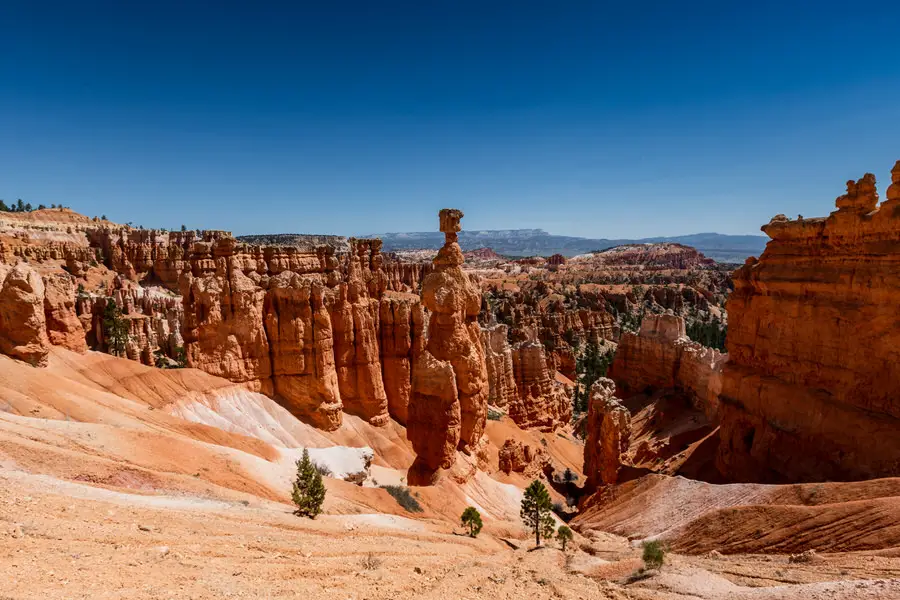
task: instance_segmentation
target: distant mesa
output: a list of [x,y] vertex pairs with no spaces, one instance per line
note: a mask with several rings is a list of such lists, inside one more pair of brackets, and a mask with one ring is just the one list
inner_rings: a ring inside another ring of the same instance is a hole
[[[714,233],[701,233],[682,236],[635,239],[599,239],[570,236],[554,235],[540,229],[521,229],[517,230],[497,230],[461,231],[458,235],[458,243],[464,252],[488,248],[501,255],[522,257],[529,256],[549,257],[558,254],[566,258],[625,245],[653,243],[676,243],[695,248],[707,257],[720,262],[742,263],[749,255],[758,256],[764,249],[768,238],[758,235],[729,235]],[[374,234],[366,237],[377,237],[383,240],[386,252],[420,249],[439,249],[444,243],[443,236],[437,232],[403,232]]]

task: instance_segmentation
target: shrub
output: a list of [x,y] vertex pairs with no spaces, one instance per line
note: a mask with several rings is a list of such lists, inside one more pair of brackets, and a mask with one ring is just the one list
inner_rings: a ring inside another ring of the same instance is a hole
[[493,421],[500,421],[504,414],[500,411],[488,406],[487,411],[487,419]]
[[382,563],[381,559],[376,556],[373,552],[369,552],[363,557],[361,561],[361,565],[364,570],[374,570],[378,568]]
[[563,551],[565,552],[567,543],[573,539],[573,532],[567,525],[563,525],[558,528],[556,536],[561,545]]
[[470,505],[463,512],[461,516],[461,525],[469,528],[469,536],[474,538],[479,534],[483,526],[483,523],[479,511]]
[[304,449],[301,460],[297,461],[297,476],[293,486],[291,497],[297,508],[293,513],[298,516],[306,516],[313,519],[320,514],[325,497],[326,491],[321,475],[316,469],[314,463],[310,460],[308,450]]
[[330,477],[333,473],[331,469],[327,465],[313,462],[314,467],[318,473],[322,476],[326,477]]
[[423,512],[423,509],[417,500],[411,495],[409,490],[407,487],[391,485],[385,485],[380,487],[388,492],[406,511],[416,513]]
[[182,345],[176,347],[175,351],[175,355],[174,359],[177,364],[179,368],[183,368],[187,367],[187,356],[185,347]]
[[664,563],[666,550],[662,542],[655,540],[650,541],[643,541],[642,546],[643,550],[642,559],[647,569],[660,569]]
[[520,515],[526,526],[534,532],[536,539],[536,545],[540,547],[541,536],[546,537],[552,535],[555,529],[555,524],[551,512],[552,505],[550,495],[543,483],[535,479],[525,491],[521,506]]
[[368,472],[364,470],[345,475],[344,480],[348,482],[353,483],[361,487],[365,481],[368,477]]

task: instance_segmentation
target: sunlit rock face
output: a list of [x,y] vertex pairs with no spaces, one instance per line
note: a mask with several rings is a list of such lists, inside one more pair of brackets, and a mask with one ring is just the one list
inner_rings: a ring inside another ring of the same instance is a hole
[[900,475],[900,312],[900,161],[894,167],[886,201],[879,205],[873,174],[847,183],[847,193],[837,198],[837,210],[827,217],[789,219],[780,214],[761,229],[772,238],[759,260],[751,259],[734,274],[735,288],[728,301],[728,355],[720,399],[721,443],[716,466],[731,479],[753,481],[811,481],[861,479]]
[[484,432],[489,388],[484,350],[481,343],[481,331],[477,319],[481,305],[481,293],[461,268],[464,258],[457,241],[463,212],[453,209],[445,209],[440,212],[440,229],[445,235],[445,243],[434,260],[434,271],[425,278],[422,285],[422,302],[428,311],[428,341],[413,369],[412,392],[408,409],[407,435],[418,455],[408,474],[409,484],[426,485],[434,482],[439,470],[450,468],[455,461],[457,449],[469,454],[475,452]]

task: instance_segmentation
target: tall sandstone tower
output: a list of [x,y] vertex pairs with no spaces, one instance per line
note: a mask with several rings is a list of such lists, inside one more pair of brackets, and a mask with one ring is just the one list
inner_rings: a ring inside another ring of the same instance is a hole
[[411,397],[408,410],[407,434],[418,456],[408,473],[408,482],[413,485],[429,485],[435,482],[440,470],[450,468],[455,461],[457,449],[471,455],[482,437],[486,420],[488,389],[487,368],[477,320],[481,304],[481,293],[461,268],[464,258],[458,242],[462,212],[455,209],[440,210],[440,231],[445,234],[445,243],[434,260],[434,271],[423,280],[422,301],[429,312],[427,345],[414,365]]

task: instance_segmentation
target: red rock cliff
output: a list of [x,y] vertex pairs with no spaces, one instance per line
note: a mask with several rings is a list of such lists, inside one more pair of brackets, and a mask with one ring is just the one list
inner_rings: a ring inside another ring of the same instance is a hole
[[838,210],[826,218],[789,220],[781,214],[761,229],[772,238],[759,260],[751,259],[734,274],[735,288],[728,301],[729,330],[727,343],[730,359],[725,369],[721,399],[721,444],[716,464],[731,479],[757,481],[810,481],[861,479],[900,475],[900,322],[896,303],[900,289],[900,161],[894,168],[886,201],[879,206],[873,174],[848,183],[847,193],[836,200]]

